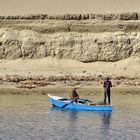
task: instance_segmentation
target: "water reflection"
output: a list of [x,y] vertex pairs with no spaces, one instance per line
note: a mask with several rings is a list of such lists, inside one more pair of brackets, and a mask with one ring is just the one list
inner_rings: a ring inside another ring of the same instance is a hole
[[105,129],[109,129],[110,125],[111,118],[112,112],[103,112],[102,115],[102,124],[104,124],[104,127]]
[[33,139],[40,140],[51,140],[55,139],[62,140],[60,139],[66,140],[64,139],[72,140],[76,139],[81,140],[113,140],[122,139],[129,140],[133,139],[138,140],[140,139],[140,132],[139,134],[140,126],[140,107],[139,109],[140,103],[140,96],[134,95],[132,100],[132,96],[127,96],[118,94],[120,95],[114,96],[113,102],[114,106],[113,112],[90,111],[86,111],[66,110],[59,108],[50,108],[50,102],[43,96],[16,96],[18,95],[10,96],[0,96],[0,139],[6,140],[10,140],[12,139],[16,140],[20,139],[33,140]]
[[79,137],[78,133],[79,134],[78,130],[79,131],[80,130],[79,125],[79,124],[81,125],[79,116],[81,115],[79,113],[81,112],[74,110],[68,110],[55,107],[51,107],[50,110],[51,110],[50,114],[51,118],[54,118],[54,116],[60,119],[58,120],[61,121],[61,127],[60,125],[58,130],[57,128],[57,131],[61,131],[59,130],[63,131],[64,134],[65,132],[65,136],[62,138],[67,139],[71,137],[72,137],[76,139],[80,138]]
[[109,133],[111,121],[111,118],[112,112],[103,112],[105,113],[101,114],[102,116],[102,120],[101,125],[102,123],[101,128],[102,132],[101,130],[101,135],[102,139],[107,140],[110,138],[110,133]]
[[78,112],[73,110],[74,111],[69,111],[68,114],[68,122],[67,126],[66,130],[67,128],[67,133],[69,133],[69,135],[74,136],[72,137],[79,139],[77,138],[78,128]]
[[110,136],[110,128],[112,112],[108,111],[85,111],[67,110],[62,110],[61,108],[53,107],[52,106],[51,110],[54,111],[59,111],[59,113],[57,112],[56,116],[57,115],[59,114],[58,118],[61,114],[65,119],[65,123],[66,125],[65,129],[65,133],[69,133],[69,135],[73,136],[73,137],[78,139],[79,136],[77,134],[83,135],[84,136],[88,136],[88,139],[90,139],[94,136],[93,135],[99,139],[101,139],[108,140]]

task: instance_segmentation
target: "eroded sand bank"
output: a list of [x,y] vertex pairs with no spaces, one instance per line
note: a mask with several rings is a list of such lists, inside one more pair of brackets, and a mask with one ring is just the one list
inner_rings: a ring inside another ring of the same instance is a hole
[[140,86],[140,58],[138,57],[133,57],[116,62],[99,62],[85,63],[79,62],[75,60],[62,59],[58,59],[49,57],[50,58],[36,59],[27,59],[5,60],[1,60],[0,63],[0,79],[1,87],[27,88],[31,89],[32,88],[44,87],[55,86],[68,86],[72,87],[77,85],[80,86],[84,87],[86,86],[101,87],[104,79],[109,76],[112,80],[114,86],[136,86],[136,87]]

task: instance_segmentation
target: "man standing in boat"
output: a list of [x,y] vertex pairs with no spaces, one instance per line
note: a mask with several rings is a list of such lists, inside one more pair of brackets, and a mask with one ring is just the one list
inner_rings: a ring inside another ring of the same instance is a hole
[[109,105],[111,101],[110,98],[111,90],[110,90],[112,86],[112,83],[109,77],[107,77],[103,84],[104,90],[104,104],[106,104],[106,99],[108,96],[108,103]]

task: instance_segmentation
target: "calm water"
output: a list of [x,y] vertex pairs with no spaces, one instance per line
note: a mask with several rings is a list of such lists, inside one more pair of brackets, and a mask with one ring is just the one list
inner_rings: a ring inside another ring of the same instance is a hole
[[[64,111],[51,108],[51,106],[46,95],[6,95],[8,96],[1,95],[0,98],[0,140],[67,140],[65,139],[72,140],[131,140],[140,140],[140,95],[136,94],[135,95],[127,94],[129,95],[121,94],[112,95],[113,109],[112,113],[106,112],[97,112],[75,111]],[[88,99],[92,99],[92,95],[89,95]]]

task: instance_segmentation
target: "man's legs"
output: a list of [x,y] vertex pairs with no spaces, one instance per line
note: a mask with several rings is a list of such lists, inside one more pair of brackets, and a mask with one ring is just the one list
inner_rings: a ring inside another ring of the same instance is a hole
[[107,90],[105,88],[104,93],[104,104],[106,104],[106,102]]
[[110,90],[109,88],[107,92],[108,98],[108,102],[110,105]]

